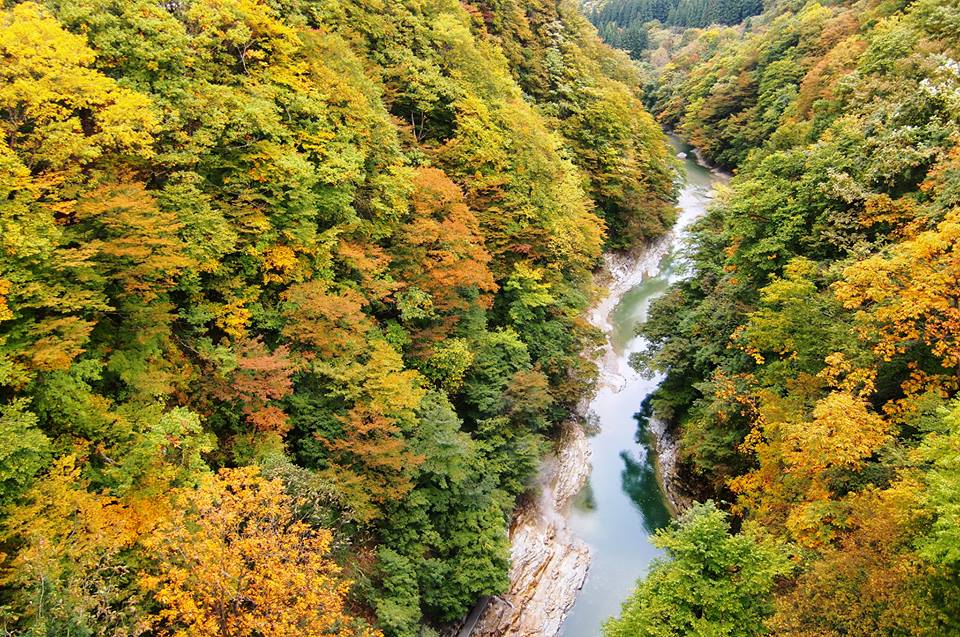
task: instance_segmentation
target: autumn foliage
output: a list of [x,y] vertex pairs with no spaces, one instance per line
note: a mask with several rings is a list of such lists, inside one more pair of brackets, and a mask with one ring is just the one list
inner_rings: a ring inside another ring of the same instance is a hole
[[264,480],[252,469],[223,470],[203,482],[198,489],[185,490],[172,495],[176,512],[158,525],[141,543],[156,564],[140,577],[140,584],[151,593],[161,608],[147,619],[156,634],[182,634],[199,636],[306,634],[348,636],[377,634],[367,629],[355,629],[349,616],[343,613],[349,583],[340,577],[341,569],[328,557],[331,541],[330,531],[316,530],[294,517],[290,501],[279,480]]
[[771,5],[748,26],[702,28],[679,36],[652,27],[651,38],[660,46],[656,87],[649,101],[656,117],[694,140],[708,159],[738,171],[693,234],[690,276],[653,304],[644,332],[652,347],[639,357],[667,375],[654,397],[654,410],[680,430],[681,473],[694,496],[725,498],[746,529],[760,525],[791,550],[798,569],[762,592],[768,604],[759,630],[774,635],[960,635],[957,561],[956,498],[960,483],[953,464],[960,369],[958,293],[957,89],[956,3],[921,0],[901,5],[851,3]]
[[[461,616],[479,597],[503,590],[509,565],[506,530],[515,499],[527,488],[550,435],[591,385],[591,367],[579,355],[595,335],[579,317],[590,299],[590,275],[605,243],[629,241],[627,226],[651,236],[665,230],[673,187],[664,137],[640,104],[640,77],[623,56],[602,46],[583,18],[567,7],[547,7],[549,30],[518,8],[494,8],[496,24],[483,21],[479,7],[450,0],[383,6],[353,0],[272,2],[260,0],[47,0],[9,3],[0,15],[0,633],[42,635],[376,635],[416,636]],[[573,102],[621,119],[594,152],[629,146],[631,163],[579,161]],[[515,56],[518,45],[559,57],[552,71],[578,78],[573,94],[547,91],[546,70]],[[602,198],[617,197],[617,189],[651,206],[631,208],[622,225],[605,227]]]

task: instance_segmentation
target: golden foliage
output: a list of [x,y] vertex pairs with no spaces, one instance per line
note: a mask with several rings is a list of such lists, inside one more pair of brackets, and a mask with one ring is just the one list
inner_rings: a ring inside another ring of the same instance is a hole
[[290,501],[279,480],[264,480],[254,468],[222,470],[196,489],[182,489],[173,496],[178,505],[173,516],[142,541],[157,563],[150,573],[141,576],[141,583],[162,607],[148,619],[156,634],[198,637],[245,637],[251,635],[335,635],[339,637],[373,637],[379,633],[354,626],[344,607],[349,582],[341,578],[341,570],[328,556],[331,539],[329,531],[315,530],[294,518]]
[[834,284],[835,293],[848,309],[858,309],[859,329],[863,338],[874,343],[874,350],[887,360],[918,343],[923,343],[949,368],[960,366],[960,210],[951,210],[937,227],[893,246],[887,252],[872,256],[845,269],[843,280]]

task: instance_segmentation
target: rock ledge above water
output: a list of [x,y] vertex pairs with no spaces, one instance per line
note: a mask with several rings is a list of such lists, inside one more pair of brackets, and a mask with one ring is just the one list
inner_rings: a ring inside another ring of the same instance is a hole
[[546,459],[540,474],[541,485],[539,495],[521,506],[510,529],[511,549],[510,591],[489,601],[472,633],[473,637],[549,637],[557,634],[586,577],[590,562],[589,546],[573,536],[567,522],[567,510],[572,499],[584,485],[590,473],[590,446],[582,428],[574,423],[568,423],[565,427],[556,453]]

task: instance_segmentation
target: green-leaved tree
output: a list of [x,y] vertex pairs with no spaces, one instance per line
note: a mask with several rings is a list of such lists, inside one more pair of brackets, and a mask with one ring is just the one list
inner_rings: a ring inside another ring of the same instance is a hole
[[694,636],[708,637],[765,635],[764,620],[773,613],[772,590],[775,580],[793,570],[786,547],[752,529],[733,534],[726,514],[709,501],[694,506],[671,526],[658,532],[653,541],[655,545],[665,550],[671,559],[655,562],[647,578],[640,581],[634,594],[625,602],[619,618],[608,621],[603,630],[605,637],[641,637]]

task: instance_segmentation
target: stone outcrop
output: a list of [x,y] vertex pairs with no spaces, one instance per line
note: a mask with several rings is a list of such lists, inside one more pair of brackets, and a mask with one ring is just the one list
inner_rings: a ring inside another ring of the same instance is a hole
[[674,514],[681,513],[690,507],[694,500],[680,477],[678,470],[678,459],[679,441],[676,436],[676,432],[671,429],[668,423],[655,417],[650,419],[648,427],[653,447],[655,451],[657,475]]
[[565,426],[555,453],[546,459],[540,473],[539,493],[521,506],[510,529],[511,549],[510,591],[502,596],[488,599],[472,634],[476,637],[538,637],[555,635],[584,582],[590,562],[590,552],[586,544],[572,535],[567,523],[567,511],[572,499],[584,485],[590,473],[590,446],[582,428],[573,422]]

